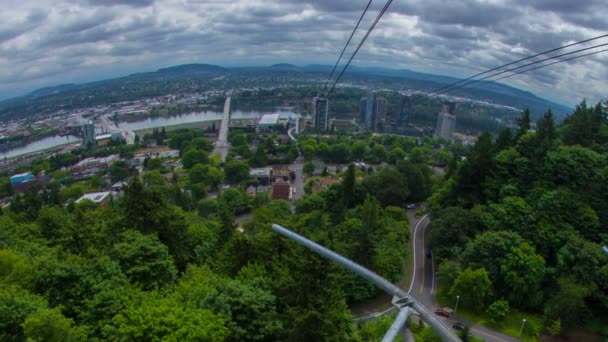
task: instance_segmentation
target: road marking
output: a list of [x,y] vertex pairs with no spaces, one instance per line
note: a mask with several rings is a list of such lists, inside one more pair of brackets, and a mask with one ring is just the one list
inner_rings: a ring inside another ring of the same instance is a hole
[[431,252],[431,258],[432,276],[432,283],[431,292],[431,296],[434,296],[435,280],[434,262],[433,256]]
[[508,342],[508,340],[503,339],[499,337],[482,332],[482,331],[475,328],[471,328],[470,330],[475,333],[490,337],[493,341],[499,341]]
[[408,295],[412,291],[415,279],[416,273],[416,240],[416,233],[419,226],[422,221],[425,220],[428,215],[429,214],[425,215],[419,220],[415,226],[413,235],[414,235],[412,240],[413,250],[413,271],[411,280],[410,285],[408,291]]
[[423,228],[422,235],[422,251],[423,255],[422,264],[422,278],[419,294],[422,294],[424,290],[425,274],[425,270],[426,258],[424,258],[425,248],[426,248],[425,243],[425,231]]

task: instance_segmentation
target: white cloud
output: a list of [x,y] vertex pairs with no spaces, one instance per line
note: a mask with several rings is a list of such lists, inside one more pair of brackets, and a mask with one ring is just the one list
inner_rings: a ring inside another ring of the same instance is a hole
[[[37,87],[73,81],[80,82],[188,62],[216,63],[224,65],[277,63],[333,63],[365,5],[367,0],[72,0],[60,2],[48,0],[6,0],[0,15],[0,97],[28,92]],[[608,4],[598,0],[578,0],[575,7],[568,1],[541,0],[532,2],[521,0],[463,1],[419,0],[394,3],[362,49],[355,63],[362,65],[378,65],[459,76],[465,76],[550,48],[602,34],[608,31],[608,25],[598,13],[606,13]],[[585,97],[591,102],[607,95],[603,76],[608,75],[608,53],[559,65],[509,79],[509,84],[526,88],[542,96],[572,104]],[[367,29],[383,4],[375,2],[360,27]],[[355,43],[363,36],[362,30],[355,36]]]

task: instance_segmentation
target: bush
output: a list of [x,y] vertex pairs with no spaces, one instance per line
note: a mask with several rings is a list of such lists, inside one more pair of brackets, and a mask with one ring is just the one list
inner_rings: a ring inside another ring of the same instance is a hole
[[494,322],[499,323],[503,321],[506,317],[509,312],[509,303],[505,300],[500,300],[496,301],[490,305],[487,311],[488,313],[491,317]]

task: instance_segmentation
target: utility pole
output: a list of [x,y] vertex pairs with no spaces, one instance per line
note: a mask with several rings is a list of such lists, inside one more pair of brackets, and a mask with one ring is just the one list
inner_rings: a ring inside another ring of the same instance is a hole
[[521,337],[525,323],[526,323],[526,319],[524,319],[526,318],[522,319],[522,324],[520,328],[519,335]]
[[459,302],[459,295],[457,295],[456,298],[456,302],[454,312],[454,314],[456,314]]

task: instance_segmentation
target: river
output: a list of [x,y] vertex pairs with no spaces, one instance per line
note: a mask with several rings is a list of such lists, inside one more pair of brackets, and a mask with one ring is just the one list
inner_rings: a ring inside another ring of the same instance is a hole
[[4,152],[0,152],[0,158],[10,158],[26,154],[43,150],[67,144],[81,141],[80,137],[72,136],[61,136],[57,135],[30,142],[26,145],[15,148]]
[[[120,129],[127,131],[136,131],[145,129],[158,128],[191,123],[221,120],[222,113],[217,111],[209,111],[190,113],[172,116],[166,116],[150,118],[143,118],[139,120],[131,122],[122,122],[118,125]],[[56,136],[51,136],[40,140],[34,141],[26,145],[0,153],[0,158],[10,158],[21,155],[39,151],[58,146],[76,142],[81,139],[73,136],[66,137]],[[290,116],[294,117],[298,115],[291,112],[292,107],[275,107],[275,108],[252,110],[234,110],[231,114],[231,119],[255,119],[260,118],[265,114],[270,114],[274,113],[279,114],[282,119]]]
[[[189,123],[208,121],[217,121],[221,120],[223,112],[213,111],[200,112],[190,113],[172,116],[166,116],[147,118],[132,122],[122,122],[118,124],[121,129],[134,131],[160,127],[164,127]],[[231,119],[253,119],[260,118],[265,114],[271,114],[273,113],[280,114],[281,118],[286,118],[290,115],[296,115],[291,112],[289,107],[279,107],[266,110],[234,110],[231,114]]]

